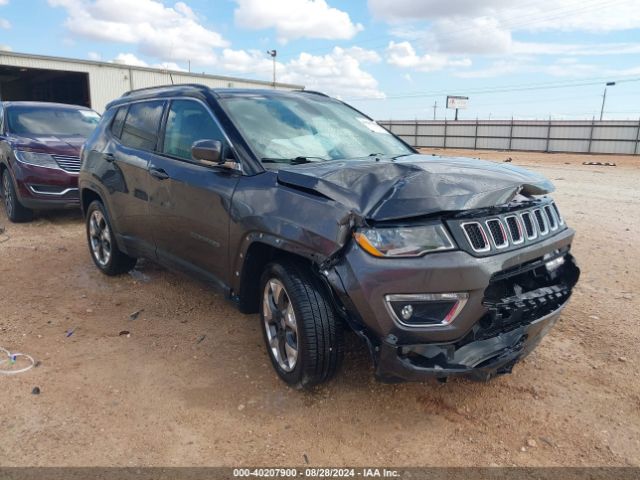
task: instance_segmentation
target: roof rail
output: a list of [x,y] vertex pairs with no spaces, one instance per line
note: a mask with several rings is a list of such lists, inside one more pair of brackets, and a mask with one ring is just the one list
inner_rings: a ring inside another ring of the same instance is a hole
[[303,89],[299,90],[297,90],[303,93],[308,93],[316,95],[325,96],[323,97],[328,97],[330,96],[322,92],[318,91]]
[[170,88],[179,87],[190,87],[202,91],[210,88],[202,84],[190,83],[186,83],[184,84],[171,84],[140,88],[141,89],[136,89],[125,92],[121,97],[127,97],[139,93],[147,91],[151,91]]

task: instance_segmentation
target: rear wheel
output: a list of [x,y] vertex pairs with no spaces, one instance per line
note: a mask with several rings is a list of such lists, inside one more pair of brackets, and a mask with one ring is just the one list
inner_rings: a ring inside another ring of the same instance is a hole
[[2,176],[2,191],[6,213],[9,220],[15,223],[27,222],[32,220],[33,216],[33,211],[23,206],[19,201],[16,193],[11,175],[8,169],[4,169]]
[[261,316],[264,336],[268,352],[276,372],[286,383],[297,388],[306,388],[329,380],[339,368],[344,353],[342,326],[323,286],[304,264],[292,260],[269,264],[262,275],[261,284],[262,299]]
[[86,224],[86,228],[89,247],[92,258],[95,264],[104,274],[112,276],[128,272],[136,265],[136,259],[129,256],[120,251],[115,240],[115,236],[105,209],[101,202],[96,200],[91,203],[87,209]]

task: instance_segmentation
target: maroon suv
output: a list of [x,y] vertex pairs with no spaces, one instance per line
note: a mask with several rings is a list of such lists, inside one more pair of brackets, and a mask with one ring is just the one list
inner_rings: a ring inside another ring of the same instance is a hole
[[34,210],[75,208],[79,208],[79,200],[77,178],[80,167],[80,149],[99,121],[99,115],[91,109],[79,106],[36,102],[0,102],[0,167],[1,189],[8,218],[14,222],[30,221]]

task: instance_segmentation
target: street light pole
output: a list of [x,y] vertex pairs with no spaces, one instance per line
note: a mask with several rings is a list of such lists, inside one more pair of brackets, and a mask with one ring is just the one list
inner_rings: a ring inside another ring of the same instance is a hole
[[606,99],[607,89],[608,86],[615,86],[616,83],[614,82],[607,82],[604,89],[602,105],[601,107],[600,120],[601,122],[603,119],[603,117]]
[[268,54],[272,57],[273,61],[273,87],[275,90],[276,86],[276,60],[277,52],[274,48],[273,50],[268,50],[267,53]]

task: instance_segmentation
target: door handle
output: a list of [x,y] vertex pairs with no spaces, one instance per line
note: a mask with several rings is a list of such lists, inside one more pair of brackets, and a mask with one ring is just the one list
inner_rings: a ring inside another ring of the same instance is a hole
[[154,177],[160,180],[164,180],[170,178],[166,171],[164,169],[155,167],[150,167],[149,169],[149,173]]
[[115,156],[111,153],[103,153],[102,155],[104,160],[110,163],[114,162],[115,160]]

